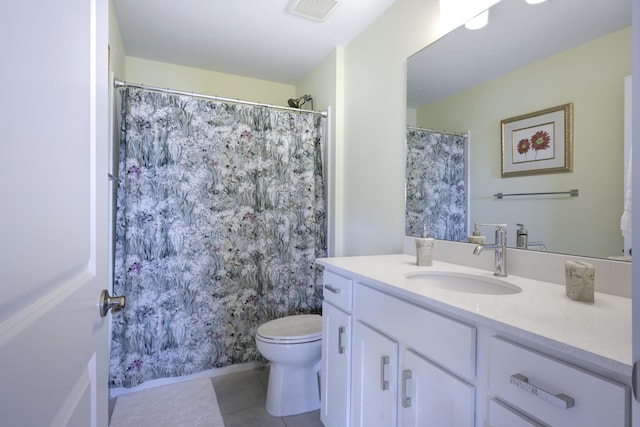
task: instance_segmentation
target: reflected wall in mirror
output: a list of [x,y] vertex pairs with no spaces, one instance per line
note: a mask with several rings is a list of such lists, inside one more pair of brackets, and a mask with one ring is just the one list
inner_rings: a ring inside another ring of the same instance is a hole
[[[516,224],[524,224],[530,241],[542,241],[550,252],[597,257],[622,256],[624,243],[619,224],[624,207],[625,155],[624,109],[625,77],[631,74],[631,0],[610,0],[606,2],[585,2],[581,0],[554,0],[535,5],[526,4],[524,0],[503,0],[491,8],[489,26],[472,32],[461,26],[409,58],[407,68],[408,124],[416,127],[469,134],[469,223],[508,223],[509,246],[516,247]],[[573,172],[501,178],[501,120],[567,103],[573,103]],[[495,193],[532,193],[566,191],[579,188],[579,197],[557,195],[496,198]]]

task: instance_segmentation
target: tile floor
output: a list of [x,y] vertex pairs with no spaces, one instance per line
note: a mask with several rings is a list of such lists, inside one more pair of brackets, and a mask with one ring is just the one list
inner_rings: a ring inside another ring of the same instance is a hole
[[268,367],[264,367],[215,377],[212,380],[217,397],[220,410],[226,427],[322,427],[319,410],[297,415],[284,417],[273,417],[266,412],[265,405],[268,376]]

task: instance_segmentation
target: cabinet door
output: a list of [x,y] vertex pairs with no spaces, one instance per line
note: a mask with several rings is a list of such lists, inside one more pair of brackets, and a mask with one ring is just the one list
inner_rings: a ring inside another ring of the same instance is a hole
[[334,306],[325,302],[323,306],[323,336],[322,345],[321,420],[325,427],[348,427],[350,423],[350,389],[351,367],[351,316],[343,312]]
[[404,359],[400,374],[401,412],[401,426],[406,427],[412,426],[417,427],[431,426],[446,427],[473,427],[474,423],[475,393],[474,387],[455,377],[411,351],[407,350],[403,353]]
[[352,386],[353,396],[352,407],[353,427],[395,427],[397,422],[397,365],[398,345],[394,341],[363,324],[356,320],[354,327],[353,365]]

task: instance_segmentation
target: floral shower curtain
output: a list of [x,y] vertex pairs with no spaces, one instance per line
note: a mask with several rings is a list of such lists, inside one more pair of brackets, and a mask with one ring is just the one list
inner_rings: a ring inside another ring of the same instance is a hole
[[122,122],[116,227],[115,294],[127,296],[127,308],[114,317],[110,369],[112,387],[131,387],[150,379],[185,375],[217,367],[261,359],[254,342],[255,330],[263,322],[294,313],[318,312],[321,305],[321,274],[313,259],[326,255],[326,219],[322,164],[325,119],[316,114],[292,112],[257,106],[233,105],[188,97],[129,88],[123,90]]
[[430,130],[408,127],[406,138],[407,143],[406,184],[406,210],[405,233],[409,236],[421,236],[424,223],[428,226],[430,236],[439,239],[459,241],[467,241],[467,181],[466,160],[467,135],[442,133]]

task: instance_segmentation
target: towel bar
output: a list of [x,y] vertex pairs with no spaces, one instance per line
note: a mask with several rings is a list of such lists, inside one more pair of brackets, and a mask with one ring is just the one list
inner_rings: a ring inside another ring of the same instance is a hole
[[578,197],[579,193],[579,189],[572,189],[572,190],[561,192],[548,192],[526,193],[509,193],[511,194],[495,193],[493,196],[499,199],[509,196],[519,196],[542,195],[554,195],[567,194],[571,197]]

